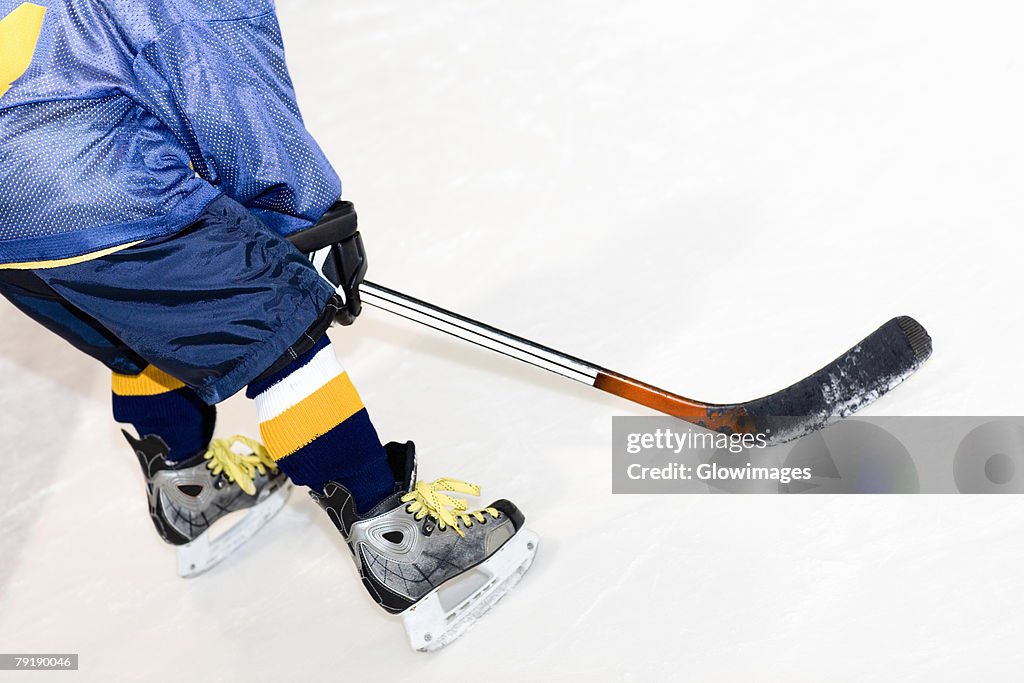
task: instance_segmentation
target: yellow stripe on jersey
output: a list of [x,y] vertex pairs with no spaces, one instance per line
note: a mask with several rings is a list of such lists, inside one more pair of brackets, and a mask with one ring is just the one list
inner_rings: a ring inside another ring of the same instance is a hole
[[260,424],[261,439],[276,461],[283,458],[315,440],[364,408],[362,401],[347,374],[342,372],[313,393],[275,417]]
[[113,393],[119,396],[149,396],[161,394],[176,390],[186,386],[182,382],[152,365],[148,365],[139,375],[128,375],[113,373],[112,385]]
[[141,244],[142,240],[133,242],[104,249],[73,257],[45,261],[25,262],[0,264],[0,269],[29,270],[34,270],[52,268],[75,264],[99,258]]
[[23,3],[2,19],[0,19],[0,96],[1,98],[29,67],[40,36],[46,8],[32,3]]

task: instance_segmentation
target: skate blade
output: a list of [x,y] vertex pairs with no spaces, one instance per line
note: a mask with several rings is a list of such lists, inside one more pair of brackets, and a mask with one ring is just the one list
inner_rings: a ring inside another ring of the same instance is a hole
[[[188,544],[177,547],[177,572],[181,578],[193,578],[213,568],[236,550],[267,524],[286,504],[292,488],[291,483],[286,481],[263,501],[248,509],[239,511],[243,516],[232,526],[224,530],[215,537],[211,538],[209,529]],[[214,526],[218,525],[222,520],[218,520]]]
[[538,543],[538,535],[523,527],[491,557],[462,576],[447,582],[401,614],[412,649],[422,652],[438,650],[458,638],[489,610],[520,581],[533,562]]

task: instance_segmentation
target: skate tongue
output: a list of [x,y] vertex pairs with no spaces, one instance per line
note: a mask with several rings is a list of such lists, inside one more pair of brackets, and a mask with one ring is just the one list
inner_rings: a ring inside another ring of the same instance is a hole
[[358,518],[362,520],[373,518],[398,507],[401,503],[401,498],[415,487],[416,483],[417,464],[415,453],[415,445],[411,440],[404,443],[390,442],[385,446],[388,462],[395,478],[395,491],[366,512],[357,514]]
[[404,491],[410,491],[416,484],[417,463],[415,453],[415,445],[411,440],[404,443],[390,442],[384,446],[387,455],[388,463],[393,473],[397,486]]

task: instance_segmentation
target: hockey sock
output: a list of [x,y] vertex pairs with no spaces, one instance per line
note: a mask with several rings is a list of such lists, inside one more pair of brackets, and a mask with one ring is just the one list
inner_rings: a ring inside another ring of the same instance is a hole
[[366,512],[394,489],[394,476],[387,462],[386,454],[359,396],[325,335],[307,352],[301,355],[280,371],[249,385],[246,395],[255,399],[263,442],[281,470],[297,483],[322,493],[325,482],[332,480],[341,484],[353,494],[359,511]]
[[206,404],[189,388],[178,380],[149,364],[139,375],[113,374],[113,415],[117,422],[130,423],[135,429],[139,437],[156,434],[169,446],[168,461],[180,461],[188,459],[207,447],[213,432],[217,409]]

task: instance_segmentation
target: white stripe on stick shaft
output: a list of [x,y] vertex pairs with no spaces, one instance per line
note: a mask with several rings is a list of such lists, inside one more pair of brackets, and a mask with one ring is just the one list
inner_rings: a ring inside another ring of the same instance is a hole
[[363,302],[434,329],[560,375],[592,386],[601,369],[587,362],[523,338],[468,318],[390,289],[364,281],[360,286],[360,292]]

